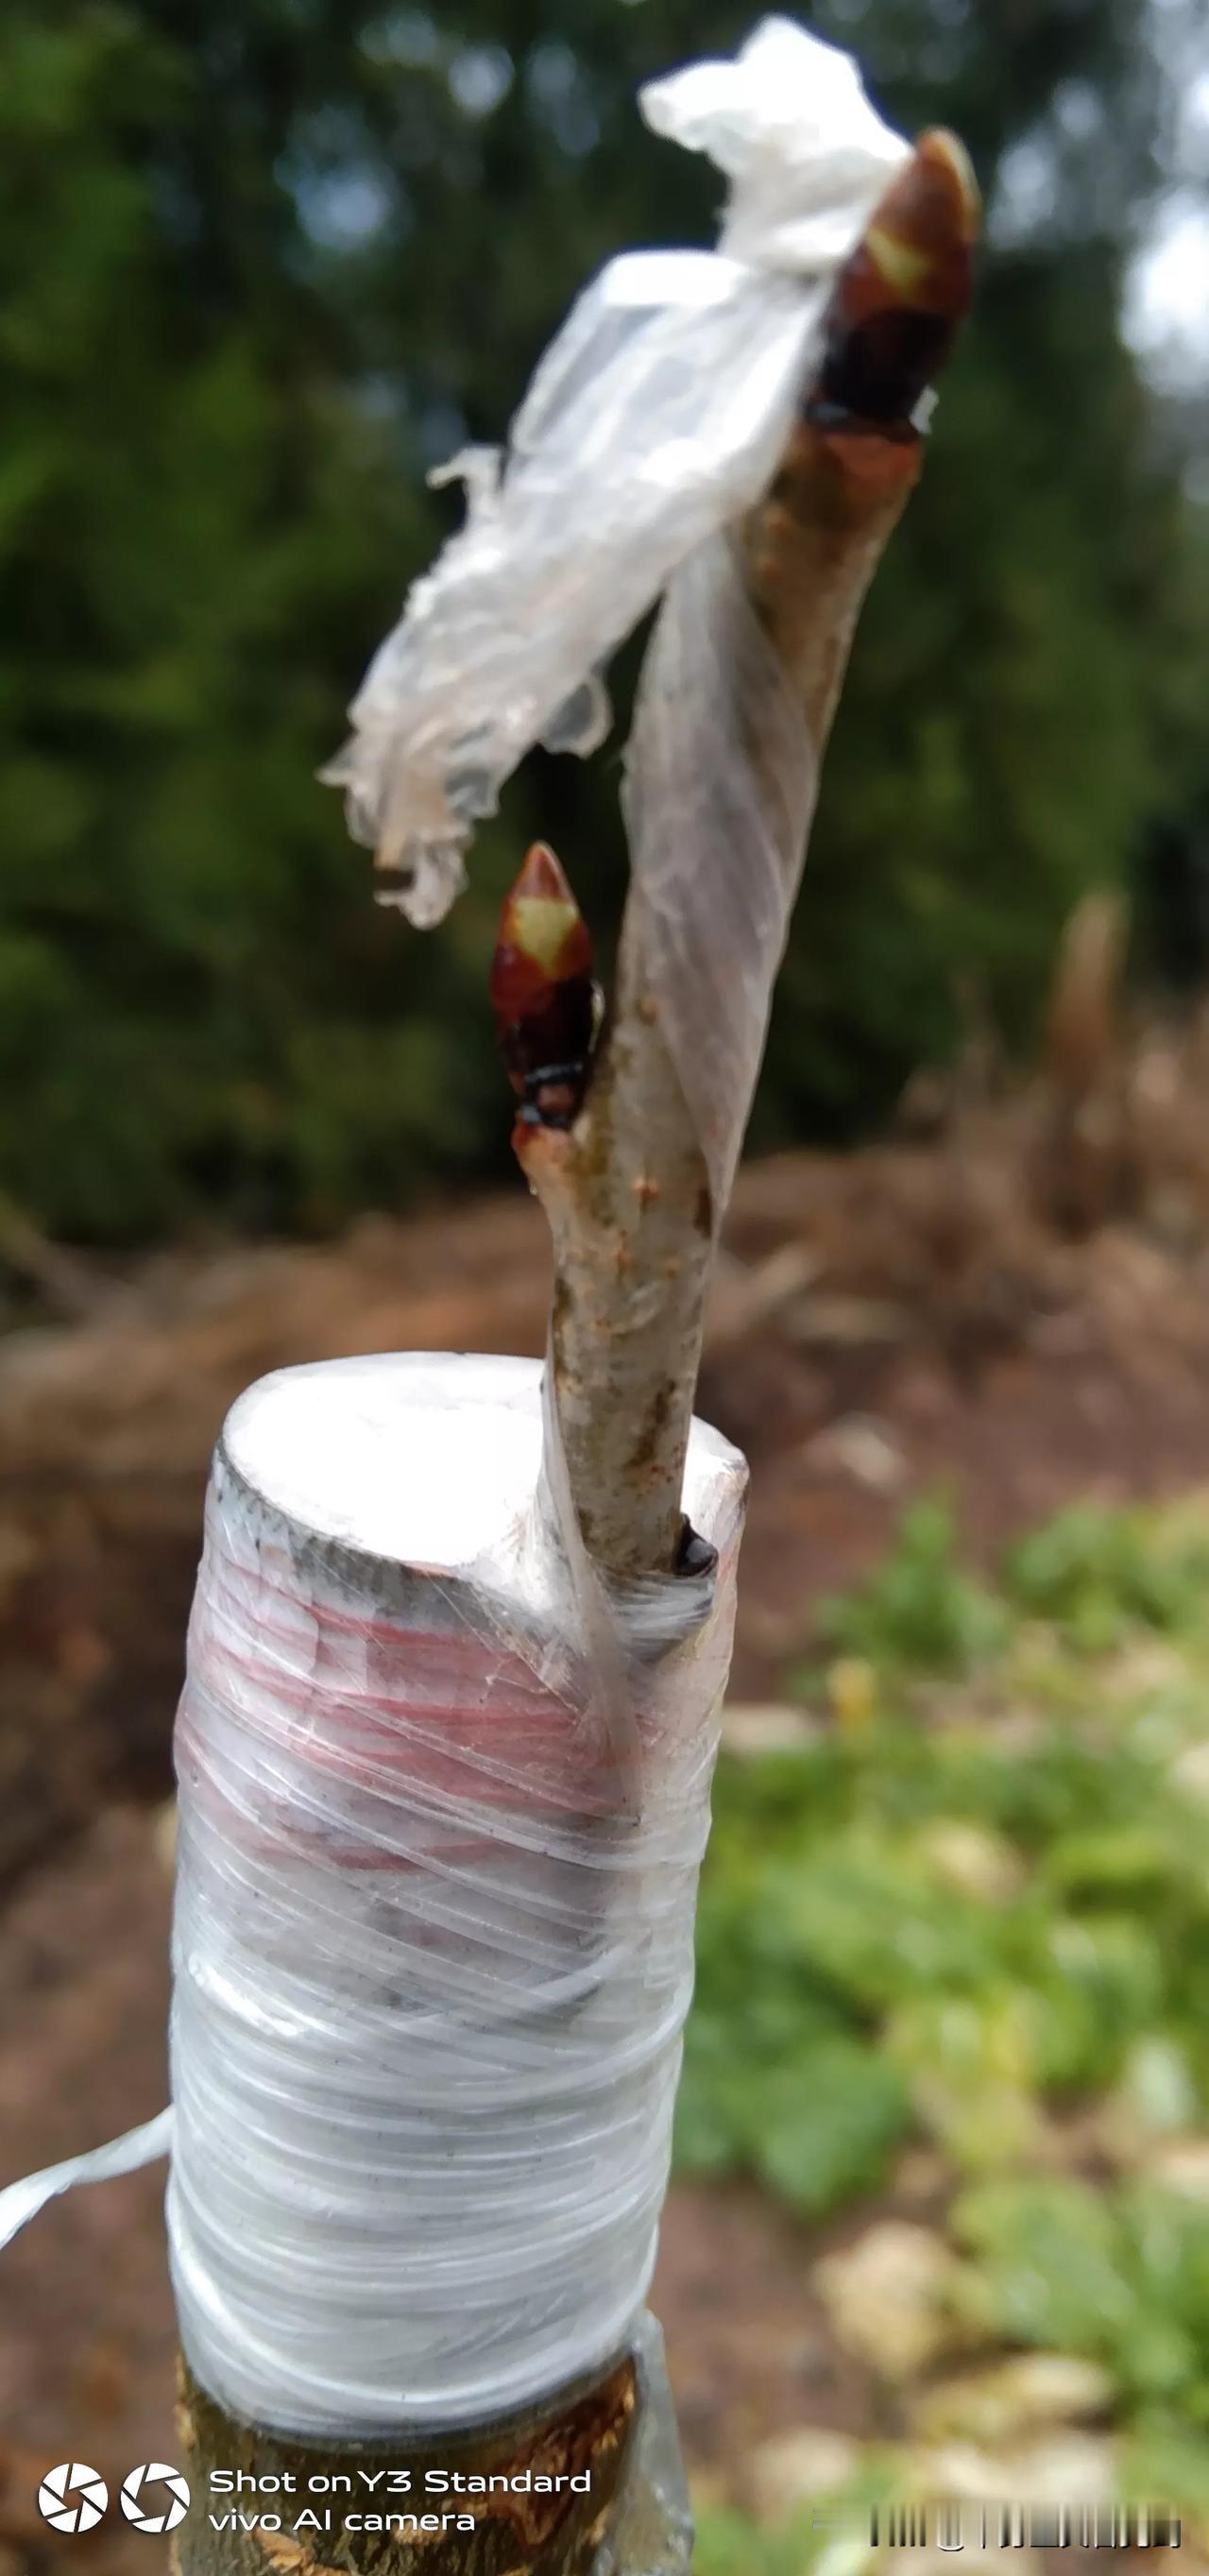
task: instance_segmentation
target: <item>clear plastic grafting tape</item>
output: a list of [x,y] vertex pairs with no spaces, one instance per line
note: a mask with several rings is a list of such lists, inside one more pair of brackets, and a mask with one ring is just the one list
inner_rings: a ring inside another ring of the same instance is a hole
[[167,2219],[182,2341],[197,2376],[233,2413],[300,2434],[351,2436],[497,2416],[568,2384],[624,2349],[642,2313],[666,2182],[682,2026],[691,1992],[694,1905],[731,1637],[746,1470],[737,1452],[700,1422],[690,1438],[684,1507],[720,1556],[712,1583],[689,1582],[677,1641],[665,1582],[614,1606],[636,1732],[639,1796],[598,1708],[560,1589],[564,1577],[534,1509],[543,1458],[539,1365],[490,1357],[406,1355],[287,1370],[256,1385],[232,1410],[216,1458],[177,1737],[180,1817],[172,2051],[175,2130]]
[[[463,853],[478,819],[495,811],[500,788],[532,743],[585,754],[601,742],[610,722],[601,669],[691,555],[734,524],[764,495],[777,469],[820,346],[819,328],[836,272],[909,148],[867,101],[855,61],[784,17],[765,19],[734,59],[694,63],[643,88],[640,111],[655,132],[712,157],[731,185],[717,251],[643,251],[614,258],[585,290],[539,365],[504,449],[476,448],[457,456],[434,480],[461,476],[468,492],[467,522],[408,596],[401,619],[376,653],[351,709],[352,736],[324,776],[345,788],[350,829],[399,877],[397,899],[419,925],[440,920],[464,881]],[[710,898],[715,884],[708,852],[695,860]],[[805,815],[792,817],[799,862]]]

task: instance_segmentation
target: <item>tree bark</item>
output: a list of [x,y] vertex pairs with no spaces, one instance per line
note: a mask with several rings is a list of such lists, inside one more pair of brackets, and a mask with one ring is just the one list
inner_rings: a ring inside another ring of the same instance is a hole
[[[588,2576],[600,2544],[614,2521],[637,2430],[639,2394],[634,2360],[627,2355],[597,2377],[530,2411],[482,2428],[404,2435],[382,2442],[302,2441],[235,2420],[208,2395],[182,2361],[177,2416],[181,2461],[193,2492],[189,2515],[173,2545],[175,2576],[306,2576],[333,2568],[354,2576]],[[588,2491],[427,2493],[427,2471],[467,2477],[589,2475]],[[474,2528],[367,2531],[346,2526],[347,2515],[473,2516]],[[282,2530],[213,2527],[241,2509],[245,2516],[280,2514]],[[217,2471],[256,2480],[240,2493],[217,2492],[212,2482]],[[389,2492],[391,2470],[411,2474],[410,2492]],[[305,2509],[332,2528],[291,2528]],[[290,2481],[280,2492],[266,2482]]]

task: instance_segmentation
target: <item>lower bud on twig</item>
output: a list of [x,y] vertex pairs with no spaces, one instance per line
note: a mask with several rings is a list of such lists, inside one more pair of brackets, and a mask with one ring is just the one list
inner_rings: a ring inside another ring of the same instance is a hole
[[593,979],[591,939],[561,864],[548,845],[535,843],[504,903],[490,973],[490,996],[508,1075],[522,1102],[518,1120],[523,1124],[565,1129],[572,1125],[585,1096],[600,1010],[599,990]]

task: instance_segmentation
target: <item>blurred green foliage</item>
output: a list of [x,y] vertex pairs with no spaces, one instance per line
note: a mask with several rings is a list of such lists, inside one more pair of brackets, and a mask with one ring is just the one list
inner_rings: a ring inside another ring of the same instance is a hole
[[[793,1684],[805,1707],[801,1749],[721,1759],[699,1918],[698,1979],[678,2112],[679,2168],[702,2177],[747,2171],[811,2220],[889,2182],[901,2146],[928,2139],[947,2177],[949,2238],[959,2258],[954,2309],[980,2340],[1085,2355],[1111,2372],[1130,2496],[1167,2495],[1209,2515],[1209,1885],[1205,1820],[1209,1791],[1209,1516],[1202,1505],[1118,1513],[1079,1505],[1010,1551],[993,1586],[962,1571],[945,1507],[930,1501],[908,1511],[889,1561],[823,1618],[846,1662],[802,1671]],[[703,2564],[729,2566],[724,2518]],[[1192,2177],[1181,2189],[1164,2155],[1191,2153]]]
[[718,2511],[701,2516],[693,2562],[696,2576],[799,2576],[808,2563],[808,2532],[794,2528],[773,2532],[756,2532],[743,2515]]
[[713,2508],[699,2515],[692,2576],[811,2576],[821,2562],[858,2576],[861,2569],[878,2565],[878,2557],[866,2546],[871,2505],[896,2498],[893,2463],[888,2456],[880,2462],[876,2457],[843,2489],[844,2522],[839,2527],[827,2512],[801,2511],[776,2528],[757,2527],[742,2513]]
[[[395,1204],[423,1179],[498,1167],[509,1121],[485,1012],[484,972],[499,895],[536,826],[563,847],[607,948],[623,880],[615,762],[533,761],[482,838],[473,893],[440,935],[425,941],[370,908],[368,861],[347,846],[336,800],[313,783],[366,658],[455,513],[422,479],[463,437],[498,438],[537,356],[584,277],[618,246],[710,239],[720,183],[704,165],[644,133],[634,86],[687,53],[734,46],[754,12],[722,0],[451,0],[439,10],[363,0],[9,0],[0,49],[0,1183],[52,1228],[103,1240],[153,1236],[212,1210],[239,1224],[324,1226],[366,1200]],[[946,0],[826,0],[815,23],[861,48],[876,95],[907,125],[946,119],[968,136],[995,213],[977,315],[939,410],[932,461],[866,616],[774,1029],[756,1133],[765,1142],[873,1114],[913,1063],[950,1043],[976,978],[1007,1028],[1027,1029],[1057,924],[1084,885],[1125,871],[1145,827],[1180,833],[1203,791],[1203,607],[1185,569],[1190,519],[1116,328],[1122,262],[1159,169],[1163,113],[1141,0],[980,11]]]
[[953,1515],[942,1499],[931,1497],[916,1502],[903,1516],[894,1550],[861,1591],[823,1601],[815,1620],[822,1640],[841,1650],[887,1665],[918,1665],[939,1670],[962,1670],[1001,1641],[1006,1629],[1006,1612],[983,1585],[959,1566],[955,1558]]

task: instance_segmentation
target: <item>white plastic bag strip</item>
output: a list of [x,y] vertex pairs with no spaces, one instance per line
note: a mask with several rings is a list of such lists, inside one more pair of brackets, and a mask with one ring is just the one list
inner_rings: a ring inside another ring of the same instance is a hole
[[540,1369],[532,1362],[424,1356],[329,1364],[268,1379],[235,1407],[216,1463],[178,1732],[180,1815],[172,2051],[176,2127],[167,2212],[183,2347],[202,2382],[235,2413],[298,2434],[362,2436],[407,2424],[472,2423],[546,2396],[623,2349],[643,2308],[666,2183],[681,2030],[691,1990],[695,1893],[729,1652],[745,1472],[737,1453],[698,1423],[690,1447],[685,1507],[721,1557],[705,1612],[695,1584],[678,1645],[663,1584],[657,1609],[665,1651],[652,1664],[643,1605],[617,1626],[638,1736],[639,1802],[582,1686],[582,1661],[561,1630],[547,1547],[530,1544],[542,1442]]
[[641,111],[654,132],[709,155],[730,180],[732,190],[721,235],[721,249],[750,265],[815,277],[833,270],[851,247],[855,229],[908,151],[906,144],[881,119],[865,94],[855,59],[780,15],[764,19],[735,60],[704,60],[647,85],[640,94]]
[[535,741],[587,753],[608,728],[600,670],[690,554],[758,501],[776,470],[816,348],[818,327],[836,269],[908,148],[869,106],[852,60],[783,18],[765,20],[734,61],[697,64],[647,87],[639,103],[655,130],[712,156],[732,182],[719,251],[631,254],[612,261],[582,296],[537,371],[503,456],[481,449],[453,462],[468,482],[467,523],[408,597],[400,622],[378,650],[351,710],[353,735],[325,776],[346,788],[350,830],[402,874],[399,900],[419,925],[440,920],[464,880],[463,854],[475,821],[495,810],[501,785]]

